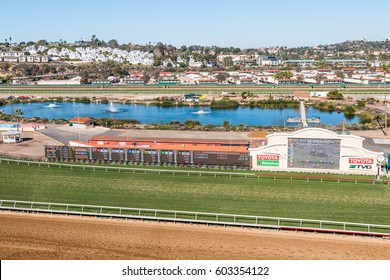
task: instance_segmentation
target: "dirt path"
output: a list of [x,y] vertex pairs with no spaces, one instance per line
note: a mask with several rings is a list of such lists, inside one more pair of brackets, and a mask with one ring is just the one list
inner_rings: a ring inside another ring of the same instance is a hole
[[0,212],[0,259],[205,259],[259,259],[274,260],[283,259],[287,260],[304,259],[359,259],[363,260],[376,259],[390,259],[390,240],[345,236],[275,231],[267,230],[212,227],[165,223],[110,220],[91,218],[69,217],[52,215],[30,214]]

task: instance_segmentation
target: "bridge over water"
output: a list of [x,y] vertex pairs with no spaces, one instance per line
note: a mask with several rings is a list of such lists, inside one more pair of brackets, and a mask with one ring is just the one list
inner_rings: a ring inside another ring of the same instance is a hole
[[319,124],[320,122],[320,118],[318,117],[311,117],[307,118],[306,113],[305,106],[303,101],[301,101],[299,111],[300,109],[300,117],[287,117],[287,120],[286,120],[288,124],[293,123],[300,123],[302,127],[308,127],[309,125],[309,123],[315,124]]

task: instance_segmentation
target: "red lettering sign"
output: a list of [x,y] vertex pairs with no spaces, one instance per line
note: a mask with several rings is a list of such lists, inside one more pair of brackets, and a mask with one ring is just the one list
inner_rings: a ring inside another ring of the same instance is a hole
[[349,158],[349,163],[356,164],[374,164],[374,159],[370,158]]
[[279,160],[279,155],[257,155],[257,160]]

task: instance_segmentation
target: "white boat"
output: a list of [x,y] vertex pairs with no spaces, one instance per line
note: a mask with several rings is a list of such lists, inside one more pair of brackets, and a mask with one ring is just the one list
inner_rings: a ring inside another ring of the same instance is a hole
[[210,112],[209,111],[205,111],[201,109],[202,110],[196,111],[198,112],[193,112],[193,114],[209,114]]
[[47,108],[53,108],[60,107],[60,106],[54,103],[49,103],[51,104],[44,106]]

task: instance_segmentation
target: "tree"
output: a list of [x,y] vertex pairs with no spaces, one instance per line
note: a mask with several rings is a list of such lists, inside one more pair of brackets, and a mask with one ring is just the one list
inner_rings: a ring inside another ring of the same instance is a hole
[[214,77],[219,81],[217,82],[222,82],[226,80],[229,76],[229,74],[227,73],[220,73]]
[[92,35],[91,40],[91,45],[94,47],[98,47],[100,43],[100,42],[96,35]]
[[228,56],[226,57],[224,57],[223,62],[225,67],[228,67],[233,66],[233,61],[232,57]]
[[231,125],[230,121],[225,120],[223,123],[223,127],[227,130],[230,130]]
[[19,109],[16,109],[13,115],[17,120],[17,131],[19,131],[19,117],[21,117],[24,113],[20,110],[22,109],[17,108]]
[[1,62],[0,65],[0,70],[4,71],[8,71],[11,67],[11,66],[10,62]]
[[150,80],[151,76],[148,74],[144,73],[143,76],[143,80],[146,85]]
[[390,68],[388,64],[383,64],[382,67],[381,67],[384,74],[384,83],[386,83],[386,73],[387,75],[390,71]]
[[108,41],[107,44],[109,47],[114,48],[118,48],[119,46],[119,44],[116,39],[112,39]]
[[40,39],[42,40],[38,40],[37,43],[39,45],[46,45],[47,41],[44,39]]
[[325,77],[325,75],[321,74],[317,74],[316,76],[316,80],[317,84],[320,84],[321,82]]
[[232,52],[235,54],[237,54],[241,52],[241,49],[239,48],[234,48]]
[[275,79],[290,79],[292,76],[293,78],[293,76],[292,72],[288,71],[278,71],[275,75]]
[[80,72],[80,76],[81,78],[80,83],[83,84],[88,84],[89,82],[89,74],[87,70],[84,70]]
[[345,107],[344,112],[345,115],[354,115],[356,112],[355,108],[352,106],[349,105]]
[[370,122],[372,122],[374,118],[372,114],[370,112],[366,111],[362,113],[359,116],[360,120],[358,121],[362,124],[372,123]]
[[334,72],[337,77],[343,79],[345,78],[345,76],[343,72],[339,70],[337,70]]
[[333,91],[328,92],[327,97],[330,99],[334,100],[338,99],[336,100],[341,100],[343,99],[343,95],[340,91],[336,90],[331,90]]
[[298,83],[302,83],[304,80],[304,76],[302,75],[298,75],[296,76]]

